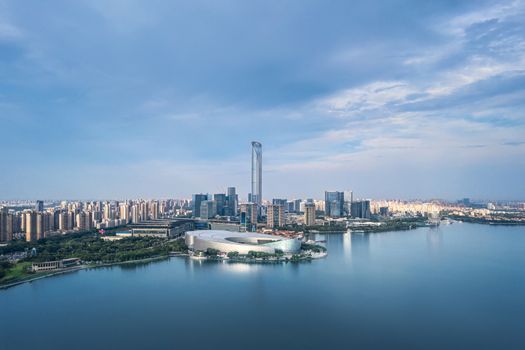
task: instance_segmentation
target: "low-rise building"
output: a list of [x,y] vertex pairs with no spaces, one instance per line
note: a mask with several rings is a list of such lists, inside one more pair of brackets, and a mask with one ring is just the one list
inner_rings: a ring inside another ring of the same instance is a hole
[[194,220],[188,219],[173,220],[169,219],[161,219],[157,220],[152,220],[131,224],[130,229],[132,236],[147,236],[167,238],[176,238],[181,236],[188,231],[194,230],[195,226]]
[[32,271],[35,272],[48,271],[59,270],[65,268],[76,266],[80,264],[80,258],[70,258],[68,259],[64,259],[56,261],[36,262],[32,264]]

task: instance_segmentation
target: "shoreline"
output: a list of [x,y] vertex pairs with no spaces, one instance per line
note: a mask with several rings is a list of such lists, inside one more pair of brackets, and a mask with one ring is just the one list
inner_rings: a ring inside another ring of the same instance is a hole
[[78,271],[106,267],[110,267],[120,265],[135,264],[140,263],[144,263],[163,260],[172,257],[169,255],[167,256],[159,256],[155,257],[136,260],[127,261],[110,263],[97,264],[76,266],[74,267],[40,274],[37,276],[33,276],[29,278],[16,281],[5,284],[0,285],[0,290],[6,289],[20,285],[25,283],[29,283],[41,279]]
[[244,259],[240,258],[234,258],[212,257],[196,257],[188,256],[191,260],[204,261],[235,263],[258,264],[267,264],[288,263],[292,263],[309,262],[320,259],[325,258],[328,254],[327,250],[321,254],[317,253],[316,252],[317,256],[306,256],[300,257],[295,260],[289,257],[285,258],[264,259],[262,258],[248,258]]

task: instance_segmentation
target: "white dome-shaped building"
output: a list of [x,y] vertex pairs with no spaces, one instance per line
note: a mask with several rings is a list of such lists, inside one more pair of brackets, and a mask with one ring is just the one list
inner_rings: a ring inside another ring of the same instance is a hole
[[185,232],[185,241],[187,246],[195,251],[205,251],[209,248],[215,249],[225,253],[234,252],[241,254],[246,254],[250,251],[262,252],[274,254],[276,249],[280,250],[286,253],[295,253],[300,251],[301,245],[301,240],[294,238],[289,238],[278,236],[248,232],[234,232],[218,230],[201,230]]

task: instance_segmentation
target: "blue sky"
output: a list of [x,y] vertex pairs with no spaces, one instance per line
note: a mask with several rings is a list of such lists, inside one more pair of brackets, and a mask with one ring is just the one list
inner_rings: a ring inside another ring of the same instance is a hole
[[0,143],[3,159],[0,174],[0,198],[86,198],[186,197],[195,192],[218,192],[235,185],[245,197],[250,183],[250,140],[263,142],[263,197],[321,197],[325,189],[352,189],[357,197],[388,198],[480,198],[525,199],[525,1],[176,1],[0,1]]

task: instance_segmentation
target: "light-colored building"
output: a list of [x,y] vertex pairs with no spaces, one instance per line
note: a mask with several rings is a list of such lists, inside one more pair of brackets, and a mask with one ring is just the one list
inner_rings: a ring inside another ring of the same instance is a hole
[[209,248],[214,249],[224,253],[237,252],[240,254],[247,254],[251,251],[274,254],[276,250],[280,250],[286,253],[295,253],[300,251],[301,243],[299,239],[256,233],[237,233],[229,231],[213,230],[201,230],[197,231],[190,231],[185,234],[185,241],[189,248],[195,251],[205,251]]
[[282,205],[268,205],[267,210],[267,224],[266,226],[270,228],[283,227],[285,224],[285,215],[284,206]]
[[305,225],[310,226],[311,226],[315,225],[316,211],[316,207],[314,203],[306,203],[305,206],[304,217],[304,221]]
[[25,223],[26,241],[29,242],[36,241],[37,239],[37,233],[36,212],[32,211],[28,211],[30,212],[25,213]]
[[64,259],[56,261],[38,262],[32,264],[32,271],[34,272],[45,271],[51,271],[76,266],[80,264],[80,259],[76,258],[70,258],[68,259]]
[[141,218],[140,213],[139,207],[137,204],[133,204],[131,208],[131,222],[134,223],[139,223]]
[[262,143],[255,141],[251,142],[252,148],[252,152],[251,175],[251,192],[248,199],[251,202],[256,204],[259,209],[262,203]]
[[127,223],[129,223],[130,219],[129,211],[129,207],[127,203],[121,203],[119,209],[119,218]]
[[195,225],[194,220],[182,219],[177,220],[164,219],[154,220],[145,221],[135,224],[129,225],[132,237],[133,236],[157,237],[162,238],[172,238],[181,237],[184,233],[195,229]]
[[37,212],[36,215],[36,236],[37,240],[43,239],[45,236],[45,217],[43,212]]

